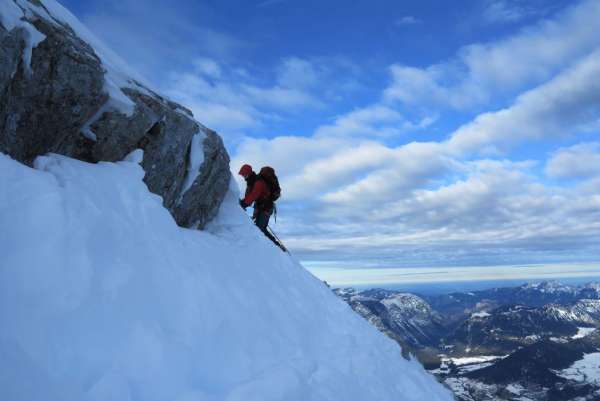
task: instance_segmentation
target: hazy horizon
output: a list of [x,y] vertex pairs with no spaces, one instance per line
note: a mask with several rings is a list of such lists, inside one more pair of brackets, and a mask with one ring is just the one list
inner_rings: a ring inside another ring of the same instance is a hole
[[465,290],[482,289],[503,286],[510,286],[543,281],[557,281],[568,284],[592,282],[600,282],[600,263],[580,264],[493,266],[443,267],[389,268],[385,269],[369,268],[356,268],[352,269],[329,267],[319,267],[309,264],[304,266],[313,274],[335,288],[351,287],[364,289],[369,288],[403,289],[408,288],[418,288],[426,292],[442,292],[446,289],[457,290]]

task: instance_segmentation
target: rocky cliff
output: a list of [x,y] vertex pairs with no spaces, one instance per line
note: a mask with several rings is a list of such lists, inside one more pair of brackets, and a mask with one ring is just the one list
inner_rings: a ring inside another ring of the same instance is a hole
[[24,0],[0,0],[0,151],[29,166],[36,157],[48,153],[57,153],[90,162],[121,160],[135,149],[144,149],[142,164],[149,189],[162,197],[163,203],[180,226],[201,228],[215,216],[229,186],[229,157],[219,136],[196,121],[190,111],[154,92],[128,69],[121,60],[106,48],[66,10],[54,1]]

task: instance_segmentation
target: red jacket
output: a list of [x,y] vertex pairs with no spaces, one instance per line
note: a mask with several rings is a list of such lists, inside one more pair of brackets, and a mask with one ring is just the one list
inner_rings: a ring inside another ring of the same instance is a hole
[[258,201],[265,200],[269,198],[271,193],[268,187],[265,182],[261,179],[257,179],[254,183],[253,187],[249,192],[247,191],[246,195],[243,201],[246,206],[249,206],[256,201]]

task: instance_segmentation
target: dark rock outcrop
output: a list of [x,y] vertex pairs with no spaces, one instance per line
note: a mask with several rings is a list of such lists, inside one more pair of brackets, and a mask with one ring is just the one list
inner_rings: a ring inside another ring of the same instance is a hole
[[[139,148],[145,150],[142,165],[146,173],[145,181],[151,191],[161,196],[164,204],[171,212],[178,224],[187,227],[202,227],[215,216],[229,186],[229,157],[219,136],[194,120],[191,112],[179,105],[164,98],[131,78],[121,90],[135,105],[132,113],[125,113],[117,107],[112,107],[105,83],[106,69],[101,58],[91,45],[82,40],[70,26],[58,18],[49,17],[41,1],[19,1],[18,7],[25,11],[22,20],[26,27],[18,26],[10,30],[0,23],[0,151],[29,166],[37,156],[51,152],[61,154],[90,162],[121,160],[132,151]],[[203,146],[204,160],[197,172],[189,170],[192,139],[197,133],[204,136]],[[31,64],[27,66],[30,29],[35,29],[46,37],[31,50]],[[189,189],[183,188],[187,173],[198,175]]]

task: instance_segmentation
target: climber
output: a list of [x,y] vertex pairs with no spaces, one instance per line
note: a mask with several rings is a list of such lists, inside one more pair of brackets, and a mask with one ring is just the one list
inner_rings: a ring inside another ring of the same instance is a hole
[[273,168],[269,167],[263,167],[257,175],[249,164],[244,164],[240,169],[238,174],[242,176],[245,180],[247,185],[244,198],[239,200],[241,206],[244,210],[254,203],[253,219],[256,225],[264,234],[268,238],[285,252],[287,252],[286,248],[276,238],[268,229],[268,224],[271,216],[276,209],[275,202],[279,197],[281,192],[277,177]]

